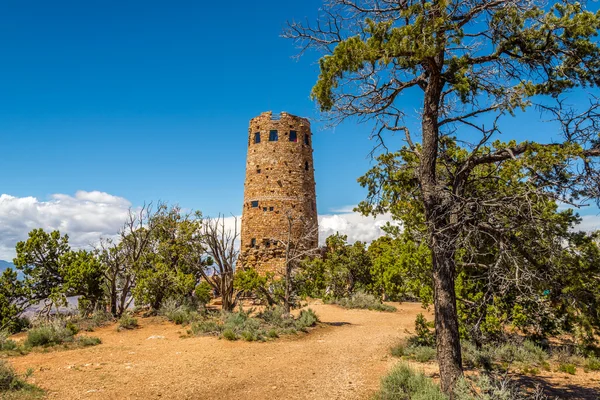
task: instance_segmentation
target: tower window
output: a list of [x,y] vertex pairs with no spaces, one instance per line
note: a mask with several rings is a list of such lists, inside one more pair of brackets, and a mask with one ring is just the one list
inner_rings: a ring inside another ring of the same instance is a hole
[[251,243],[250,245],[251,247],[255,247],[256,245],[256,239],[254,238],[251,239]]
[[251,207],[253,208],[257,208],[259,206],[259,202],[257,201],[252,201],[251,203]]
[[295,131],[291,130],[289,136],[289,141],[292,142],[297,142],[297,131]]
[[305,162],[305,170],[308,171],[309,169],[309,163],[307,162]]
[[269,207],[269,211],[274,211],[274,207]]
[[255,134],[254,132],[254,143],[256,144],[260,143],[260,132],[256,132]]
[[278,131],[276,130],[271,130],[269,134],[269,141],[278,141]]
[[270,247],[270,241],[269,239],[265,239],[264,242],[264,243],[267,248]]
[[308,134],[304,134],[304,144],[309,145],[309,136]]
[[267,207],[263,207],[263,211],[267,211]]
[[261,169],[257,169],[256,171],[259,175],[261,173]]

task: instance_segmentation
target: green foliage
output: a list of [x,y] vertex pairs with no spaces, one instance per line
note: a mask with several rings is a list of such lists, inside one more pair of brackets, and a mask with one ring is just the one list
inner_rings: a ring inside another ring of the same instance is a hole
[[211,286],[207,282],[203,281],[195,287],[195,295],[197,300],[200,305],[204,306],[209,303],[212,299],[213,295],[213,290]]
[[138,320],[128,313],[124,313],[119,320],[118,324],[118,328],[121,329],[126,329],[128,330],[137,328],[139,327]]
[[435,345],[435,337],[434,333],[430,329],[429,324],[423,314],[419,313],[415,320],[415,335],[409,339],[410,343],[414,345],[430,347]]
[[4,360],[0,360],[0,397],[5,400],[10,400],[41,399],[44,395],[44,391],[36,386],[28,383],[24,380],[31,376],[32,370],[28,370],[28,372],[22,376],[18,375],[10,365]]
[[25,327],[26,323],[20,316],[25,309],[27,304],[26,299],[27,293],[23,283],[18,278],[16,272],[9,268],[3,272],[0,278],[0,330],[7,330],[11,332],[17,332],[21,330]]
[[24,283],[27,297],[30,301],[50,299],[56,304],[65,304],[66,300],[65,296],[64,279],[61,262],[61,258],[70,251],[67,235],[62,236],[58,230],[48,233],[41,229],[33,229],[29,234],[28,240],[16,243],[16,257],[13,261],[16,268],[24,273]]
[[64,289],[66,294],[71,295],[80,295],[78,300],[80,312],[84,315],[93,313],[103,301],[105,296],[104,287],[104,272],[103,267],[99,260],[94,253],[83,250],[77,251],[69,251],[62,255],[59,260],[60,264],[60,274],[63,280]]
[[0,351],[11,351],[16,350],[18,346],[16,342],[15,341],[8,338],[9,336],[8,332],[4,331],[0,331]]
[[386,376],[382,380],[379,392],[373,397],[378,400],[404,400],[408,399],[415,400],[446,400],[449,398],[443,394],[438,386],[433,381],[422,374],[414,372],[407,364],[400,363]]
[[382,303],[379,299],[372,295],[360,291],[353,294],[348,298],[339,298],[333,299],[329,302],[339,305],[342,307],[350,309],[364,309],[387,312],[393,312],[397,311],[395,307],[388,305]]
[[166,299],[162,304],[159,310],[159,314],[167,318],[168,320],[177,324],[186,325],[194,321],[199,319],[199,314],[192,306],[184,304],[179,305],[175,299]]
[[102,342],[100,338],[89,336],[80,336],[76,338],[76,344],[77,344],[82,347],[86,347],[95,346],[101,344]]
[[410,239],[406,233],[402,233],[396,239],[389,236],[381,237],[370,244],[368,251],[371,261],[371,270],[372,282],[370,290],[386,298],[394,300],[417,299],[428,305],[433,301],[433,294],[431,280],[431,252],[424,242],[418,243]]
[[27,332],[27,338],[25,342],[25,346],[32,347],[47,347],[64,344],[65,343],[70,343],[74,341],[74,337],[73,332],[65,327],[62,322],[57,320],[39,325],[39,326],[32,328]]
[[309,308],[301,311],[298,317],[295,321],[295,325],[296,329],[301,330],[305,330],[306,328],[315,326],[319,321],[317,316],[312,309]]
[[204,314],[200,320],[192,324],[190,332],[196,335],[204,334],[207,335],[216,335],[231,340],[242,339],[248,341],[264,341],[268,339],[274,339],[284,334],[295,334],[298,330],[306,332],[307,328],[317,325],[318,317],[311,309],[301,310],[298,318],[294,318],[290,315],[286,314],[282,307],[277,306],[273,307],[269,307],[252,317],[253,310],[243,311],[243,310],[233,313],[223,312],[215,316],[216,315]]
[[566,373],[573,375],[577,374],[576,373],[577,368],[576,365],[572,364],[560,364],[558,368],[558,371]]
[[304,296],[341,298],[348,297],[357,291],[366,290],[373,284],[370,272],[371,260],[366,249],[365,243],[357,242],[351,245],[347,244],[347,235],[334,234],[326,239],[326,250],[323,257],[304,261],[296,278],[299,294]]
[[223,331],[221,336],[225,339],[228,340],[233,341],[238,339],[238,338],[237,334],[231,329],[229,328]]
[[600,371],[600,359],[599,359],[595,357],[590,357],[592,358],[587,359],[585,365],[585,370],[588,371]]

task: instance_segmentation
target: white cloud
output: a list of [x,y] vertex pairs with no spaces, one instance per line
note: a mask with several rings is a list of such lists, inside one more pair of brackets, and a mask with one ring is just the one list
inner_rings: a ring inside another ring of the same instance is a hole
[[16,197],[5,194],[0,195],[0,259],[11,261],[15,254],[14,249],[17,242],[26,239],[29,231],[36,228],[42,228],[48,231],[57,229],[64,233],[69,234],[71,246],[75,248],[85,248],[97,242],[100,237],[114,235],[124,222],[131,203],[124,198],[97,191],[88,192],[84,191],[77,191],[74,196],[63,194],[53,194],[48,201],[42,201],[34,197]]
[[[127,199],[98,191],[78,191],[73,195],[55,194],[45,201],[32,197],[16,197],[6,194],[0,195],[0,259],[11,261],[15,254],[15,246],[18,241],[25,240],[32,229],[41,228],[48,231],[57,229],[69,235],[71,246],[75,248],[88,248],[98,242],[99,238],[114,236],[125,220],[131,204]],[[321,244],[324,244],[326,238],[337,232],[347,236],[350,243],[357,241],[371,242],[384,234],[381,227],[391,220],[391,216],[366,217],[351,211],[353,206],[340,208],[337,212],[319,216],[319,235]],[[233,229],[235,217],[224,218],[226,229]],[[241,217],[237,216],[238,234],[240,231]]]
[[357,241],[370,242],[384,235],[382,228],[388,222],[392,221],[391,215],[386,214],[375,217],[366,217],[356,212],[344,212],[337,214],[319,215],[319,241],[323,244],[328,236],[338,233],[343,235],[347,235],[349,244]]

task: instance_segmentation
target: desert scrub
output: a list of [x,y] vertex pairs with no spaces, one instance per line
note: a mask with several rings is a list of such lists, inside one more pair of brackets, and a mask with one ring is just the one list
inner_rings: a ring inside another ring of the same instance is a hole
[[242,310],[233,313],[207,314],[199,321],[193,323],[189,332],[195,335],[214,335],[229,340],[264,341],[277,338],[281,335],[286,334],[295,334],[298,330],[305,331],[310,327],[315,326],[319,319],[311,309],[302,310],[297,318],[294,318],[290,315],[286,315],[280,307],[266,308],[263,312],[253,316],[253,310],[244,311]]
[[398,310],[395,307],[388,305],[382,303],[379,299],[372,295],[362,292],[358,292],[347,298],[341,298],[333,299],[329,301],[332,304],[336,304],[342,307],[350,309],[364,309],[387,312],[394,312]]
[[123,314],[119,320],[118,326],[118,330],[125,329],[129,330],[137,328],[139,325],[137,319],[130,315],[131,314],[125,313],[127,314]]
[[18,375],[10,365],[5,360],[0,360],[0,397],[3,399],[35,399],[43,397],[44,393],[41,389],[24,381],[34,372],[30,368],[24,376]]
[[403,358],[414,360],[421,363],[425,363],[435,359],[436,357],[436,349],[432,347],[422,346],[408,345],[404,342],[400,342],[400,343],[390,348],[390,352],[394,357]]
[[577,374],[576,373],[577,368],[576,365],[572,364],[559,364],[558,369],[558,371],[566,373],[573,375]]
[[586,372],[589,371],[600,371],[600,359],[599,359],[595,357],[587,358],[584,368]]
[[80,336],[75,339],[75,343],[79,346],[82,347],[89,347],[101,344],[102,342],[100,338],[89,336]]
[[103,310],[99,310],[88,316],[74,318],[73,322],[79,329],[81,331],[93,332],[96,328],[104,326],[110,323],[114,322],[114,318],[112,314]]
[[74,335],[72,331],[64,326],[60,321],[56,320],[48,323],[42,324],[29,330],[27,334],[27,338],[25,342],[25,347],[47,347],[74,342]]
[[18,348],[18,344],[13,340],[9,339],[9,335],[8,332],[4,332],[0,331],[0,351],[13,351],[17,349]]
[[377,400],[404,400],[411,399],[434,400],[446,400],[449,398],[443,394],[438,386],[433,381],[422,374],[414,371],[406,364],[402,363],[393,368],[391,372],[382,379],[379,392],[373,398]]
[[164,301],[159,310],[159,315],[162,315],[170,321],[180,325],[187,325],[199,319],[200,317],[199,313],[191,306],[187,305],[179,305],[175,299],[168,299]]

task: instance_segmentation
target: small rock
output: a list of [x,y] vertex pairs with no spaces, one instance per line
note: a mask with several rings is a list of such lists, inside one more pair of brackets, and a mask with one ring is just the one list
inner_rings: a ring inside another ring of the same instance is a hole
[[148,336],[147,340],[156,339],[165,339],[165,337],[163,336],[157,335],[153,335],[149,337]]

